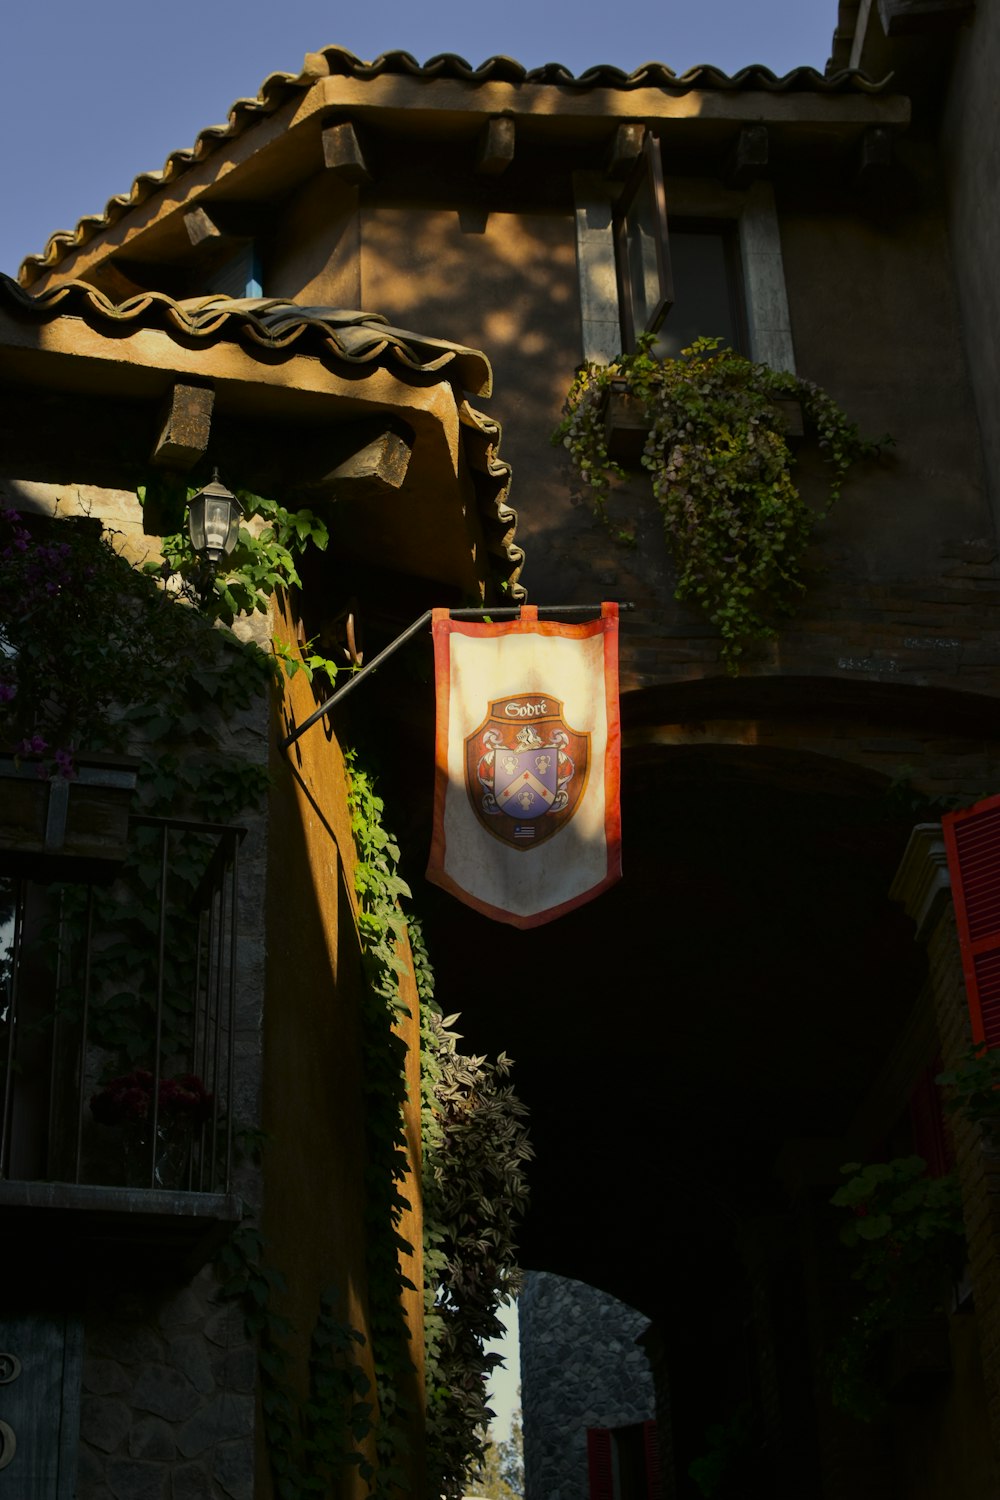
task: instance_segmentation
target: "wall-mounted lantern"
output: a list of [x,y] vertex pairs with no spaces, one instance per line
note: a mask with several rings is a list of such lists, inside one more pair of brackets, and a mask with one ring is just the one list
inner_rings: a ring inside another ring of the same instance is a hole
[[194,550],[206,565],[209,578],[214,578],[220,560],[231,555],[237,543],[243,511],[239,501],[221,482],[216,468],[211,482],[200,490],[189,502],[188,519],[189,534]]

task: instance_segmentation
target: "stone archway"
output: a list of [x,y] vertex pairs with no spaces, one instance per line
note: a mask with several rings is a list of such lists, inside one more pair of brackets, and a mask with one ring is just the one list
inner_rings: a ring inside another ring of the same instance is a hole
[[[887,895],[915,816],[889,795],[890,781],[872,770],[797,747],[747,743],[663,745],[648,740],[627,755],[623,781],[626,879],[598,902],[543,929],[514,933],[436,899],[425,903],[441,995],[474,1051],[508,1050],[517,1061],[517,1089],[532,1109],[533,1201],[522,1239],[525,1262],[605,1289],[653,1319],[662,1349],[657,1385],[670,1396],[679,1497],[695,1493],[684,1476],[711,1427],[749,1405],[761,1416],[764,1473],[778,1495],[783,1474],[819,1484],[823,1439],[812,1412],[816,1349],[798,1235],[811,1230],[836,1184],[837,1166],[866,1148],[858,1134],[866,1103],[916,1006],[926,970],[909,921]],[[809,1213],[796,1217],[796,1194],[809,1197]]]

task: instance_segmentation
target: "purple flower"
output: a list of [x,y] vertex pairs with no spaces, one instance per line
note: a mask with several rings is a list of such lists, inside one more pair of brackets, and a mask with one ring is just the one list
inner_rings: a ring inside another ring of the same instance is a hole
[[5,703],[13,701],[17,693],[17,684],[10,682],[4,682],[0,681],[0,703]]
[[48,748],[48,743],[37,733],[28,738],[23,739],[16,748],[16,753],[24,755],[42,755]]

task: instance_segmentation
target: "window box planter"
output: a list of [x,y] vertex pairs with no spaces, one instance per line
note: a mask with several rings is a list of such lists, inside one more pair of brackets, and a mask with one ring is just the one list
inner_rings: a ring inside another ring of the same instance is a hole
[[128,758],[97,755],[77,757],[74,778],[40,776],[37,763],[18,759],[10,752],[0,752],[0,874],[42,882],[65,880],[95,882],[111,880],[127,853],[130,802],[136,783],[139,762]]
[[625,381],[613,383],[608,391],[604,411],[604,426],[608,456],[626,468],[640,468],[644,445],[652,423],[646,406],[640,398],[629,393]]
[[[604,409],[604,430],[609,458],[628,470],[640,468],[646,440],[651,426],[651,419],[643,400],[629,393],[626,381],[612,383],[606,394]],[[778,399],[774,403],[782,424],[786,441],[794,448],[804,437],[804,426],[801,402],[791,399]]]

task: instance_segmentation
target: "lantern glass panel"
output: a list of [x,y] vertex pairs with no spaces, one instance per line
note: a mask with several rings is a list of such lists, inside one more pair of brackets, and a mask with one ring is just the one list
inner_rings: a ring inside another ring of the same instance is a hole
[[221,557],[229,555],[235,548],[238,538],[242,509],[238,501],[215,480],[211,485],[194,497],[190,503],[188,520],[189,532],[194,549],[214,566]]

